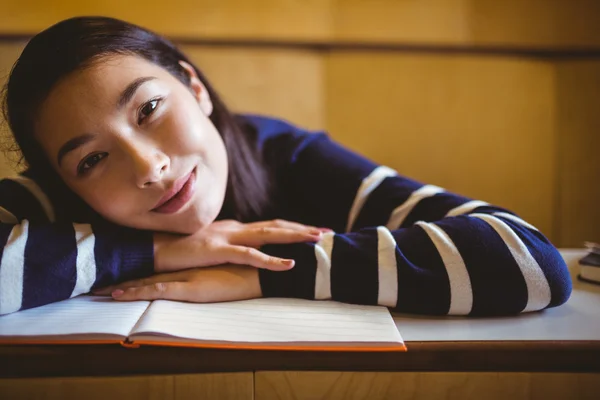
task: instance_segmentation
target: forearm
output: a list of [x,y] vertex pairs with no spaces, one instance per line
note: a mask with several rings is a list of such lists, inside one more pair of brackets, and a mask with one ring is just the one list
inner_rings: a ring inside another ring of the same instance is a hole
[[188,282],[198,282],[198,285],[194,286],[195,294],[194,301],[199,302],[219,302],[251,299],[263,297],[260,285],[258,269],[252,266],[232,265],[222,265],[220,266],[199,268],[192,273],[188,273],[189,278]]
[[354,303],[386,305],[402,312],[429,314],[482,315],[512,314],[560,305],[568,299],[572,287],[567,269],[559,253],[542,234],[509,219],[484,215],[445,218],[435,223],[419,223],[413,226],[390,231],[384,227],[362,229],[356,232],[327,236],[316,245],[273,246],[263,250],[280,256],[295,257],[297,265],[293,270],[280,273],[260,271],[260,282],[264,295],[268,297],[277,296],[335,300]]
[[151,274],[153,270],[152,238],[147,233],[105,225],[98,226],[86,224],[56,223],[33,224],[26,220],[14,225],[4,224],[0,225],[0,248],[2,252],[2,263],[0,267],[0,314],[5,314],[62,300],[89,292],[92,288],[104,286]]

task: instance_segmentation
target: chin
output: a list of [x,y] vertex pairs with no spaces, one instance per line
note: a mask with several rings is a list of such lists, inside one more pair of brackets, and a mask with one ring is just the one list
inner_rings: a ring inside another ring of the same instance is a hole
[[198,213],[191,216],[187,216],[183,218],[183,222],[174,226],[174,232],[184,234],[192,234],[204,228],[212,223],[217,217],[218,213]]

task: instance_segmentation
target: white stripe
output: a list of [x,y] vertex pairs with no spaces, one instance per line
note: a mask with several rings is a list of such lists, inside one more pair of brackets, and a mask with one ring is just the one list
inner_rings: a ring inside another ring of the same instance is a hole
[[394,209],[386,226],[388,229],[393,230],[398,229],[402,224],[405,219],[415,206],[422,200],[445,191],[442,188],[431,185],[426,185],[412,193],[410,197],[401,205]]
[[545,276],[542,270],[525,245],[506,223],[496,217],[486,214],[481,214],[475,213],[470,216],[479,218],[487,222],[500,236],[506,244],[513,257],[517,263],[523,275],[526,285],[528,293],[528,302],[523,312],[539,310],[547,307],[551,300],[551,292]]
[[538,229],[532,225],[528,223],[522,219],[514,215],[503,212],[494,212],[493,215],[508,219],[513,221],[532,230],[537,231],[538,231]]
[[24,254],[27,241],[29,224],[26,219],[20,224],[15,225],[12,229],[7,242],[5,246],[0,264],[0,315],[10,313],[17,311],[21,308],[22,304],[24,269]]
[[76,266],[77,272],[76,283],[71,296],[72,297],[89,292],[96,279],[96,266],[94,253],[95,237],[89,224],[73,224],[75,230],[77,247],[77,255]]
[[324,234],[320,241],[315,244],[315,255],[317,262],[317,267],[315,283],[315,299],[320,300],[324,300],[331,299],[331,282],[330,278],[331,270],[331,256],[335,232],[329,232]]
[[8,178],[20,184],[30,191],[36,198],[39,202],[44,210],[48,219],[53,223],[55,219],[55,215],[54,210],[50,201],[47,196],[34,180],[31,179],[24,176],[16,176]]
[[350,232],[354,224],[356,219],[368,197],[387,177],[397,176],[397,172],[387,166],[379,166],[372,171],[362,182],[359,188],[350,211],[348,221],[347,220],[346,232]]
[[472,287],[469,274],[463,259],[456,246],[446,232],[433,223],[417,222],[416,224],[423,228],[434,244],[444,263],[448,276],[450,288],[450,306],[448,314],[455,315],[466,315],[471,312],[473,303],[473,296]]
[[5,223],[9,223],[14,224],[18,223],[18,219],[10,212],[4,208],[0,206],[0,222]]
[[398,291],[398,281],[396,255],[396,244],[395,240],[387,228],[381,226],[377,227],[378,239],[378,304],[393,307],[397,307]]
[[477,200],[472,200],[450,210],[446,215],[446,217],[450,217],[465,214],[470,212],[474,210],[475,208],[489,205],[489,203],[483,201]]

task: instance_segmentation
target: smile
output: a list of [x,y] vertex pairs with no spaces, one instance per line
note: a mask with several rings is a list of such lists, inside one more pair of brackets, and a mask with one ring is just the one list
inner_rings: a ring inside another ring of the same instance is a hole
[[156,207],[151,210],[151,211],[159,213],[168,214],[174,213],[181,209],[184,205],[188,203],[194,193],[196,177],[196,167],[189,174],[177,180],[173,186],[161,199]]

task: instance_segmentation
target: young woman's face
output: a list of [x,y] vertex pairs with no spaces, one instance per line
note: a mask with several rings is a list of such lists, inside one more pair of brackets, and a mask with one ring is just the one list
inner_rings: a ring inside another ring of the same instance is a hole
[[222,139],[209,118],[212,106],[203,86],[192,71],[192,88],[186,86],[164,69],[143,59],[133,56],[116,56],[103,59],[92,66],[72,74],[60,82],[43,102],[36,124],[36,137],[61,177],[74,192],[106,219],[125,226],[156,231],[192,233],[212,222],[219,213],[224,199],[228,172],[226,151]]

